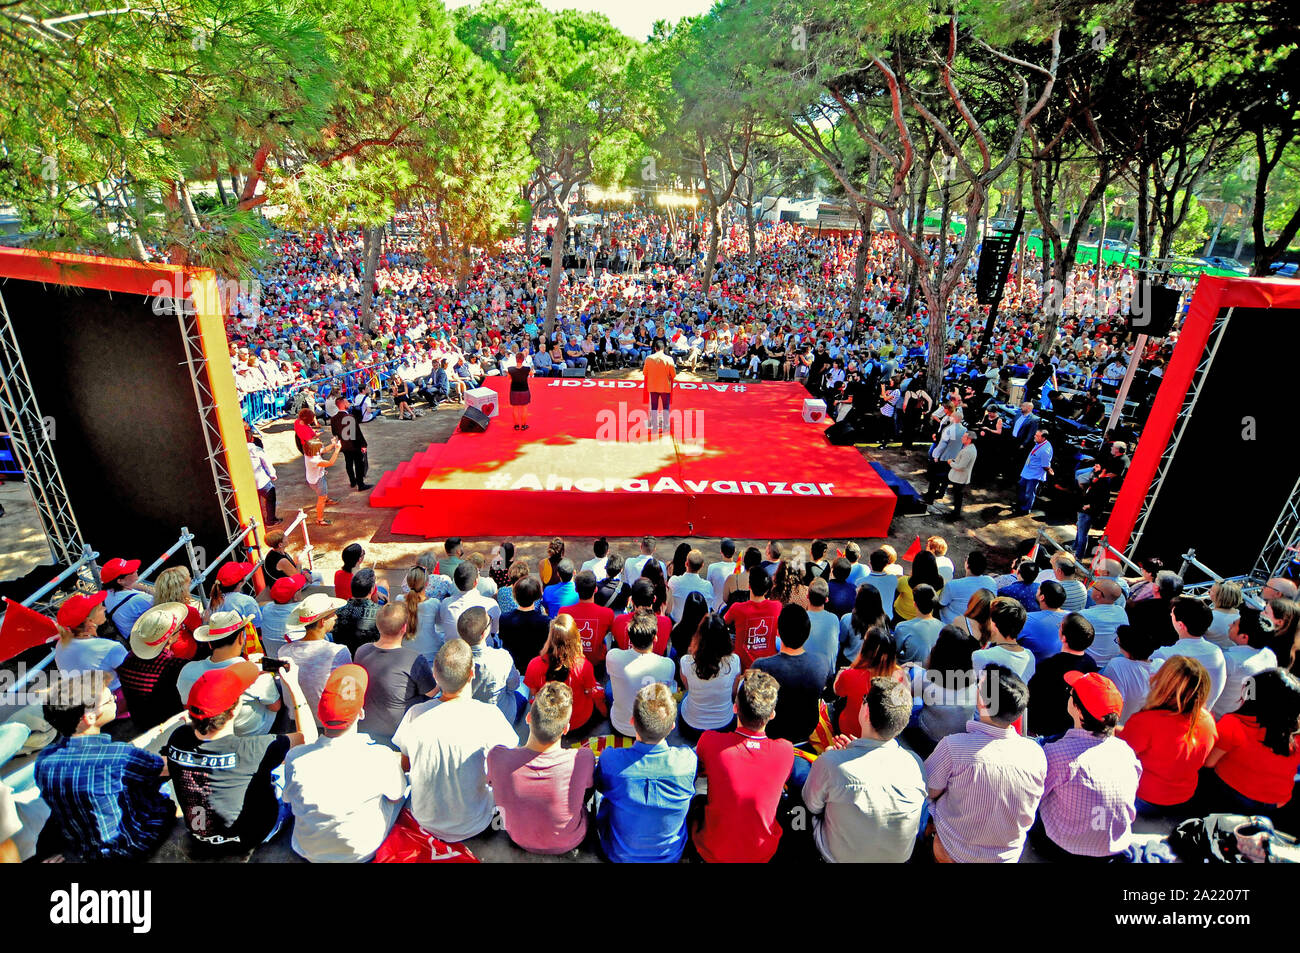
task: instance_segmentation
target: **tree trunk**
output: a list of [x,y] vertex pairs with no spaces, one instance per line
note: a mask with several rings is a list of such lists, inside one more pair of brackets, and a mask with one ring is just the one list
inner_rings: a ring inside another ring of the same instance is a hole
[[214,174],[214,177],[219,199],[223,206],[231,204],[224,188],[220,174]]
[[705,269],[702,281],[703,292],[706,296],[711,288],[711,283],[719,252],[722,226],[722,206],[713,200],[711,195],[710,200],[710,233],[708,253],[705,264]]
[[370,331],[372,326],[374,287],[383,240],[383,226],[365,228],[363,232],[363,269],[361,278],[362,292],[361,323],[363,330]]
[[1107,237],[1108,221],[1108,204],[1104,199],[1101,204],[1101,233],[1097,243],[1096,269],[1094,276],[1094,290],[1099,289],[1101,272],[1104,262],[1103,254]]
[[558,303],[558,295],[568,228],[567,196],[569,190],[566,186],[559,201],[555,236],[552,247],[551,265],[549,271],[546,299],[546,310],[543,331],[545,344],[549,344],[555,325]]
[[928,346],[927,389],[934,397],[937,404],[941,402],[947,341],[946,336],[946,321],[947,299],[939,289],[930,287],[928,280],[925,284],[925,295],[929,309],[926,337]]
[[861,306],[865,290],[866,272],[866,263],[872,239],[872,210],[859,208],[858,213],[860,236],[855,255],[853,288],[849,306],[849,314],[852,339],[858,340]]

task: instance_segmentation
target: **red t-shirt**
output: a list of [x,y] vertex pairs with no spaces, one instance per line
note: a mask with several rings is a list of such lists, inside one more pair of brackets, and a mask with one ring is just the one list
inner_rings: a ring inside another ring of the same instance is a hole
[[334,579],[335,597],[346,599],[351,599],[351,583],[353,574],[341,569],[336,572]]
[[742,729],[730,732],[705,731],[696,747],[700,775],[708,777],[708,796],[702,819],[692,832],[693,840],[702,858],[711,863],[767,863],[776,852],[782,832],[776,816],[784,785],[790,774],[794,758],[793,746],[789,741],[749,733]]
[[570,615],[574,620],[582,640],[584,653],[593,664],[603,661],[607,653],[606,637],[615,622],[613,609],[592,603],[580,602],[560,609],[560,613]]
[[1217,734],[1213,718],[1202,708],[1198,713],[1191,743],[1187,741],[1187,721],[1183,715],[1167,710],[1139,711],[1130,718],[1119,734],[1135,751],[1143,767],[1136,797],[1151,803],[1164,806],[1182,804],[1194,795],[1197,785],[1197,774],[1215,745]]
[[[653,652],[662,656],[666,656],[672,627],[672,621],[670,617],[662,615],[656,615],[657,631],[653,646]],[[613,631],[615,642],[620,649],[628,649],[630,645],[628,634],[628,627],[632,617],[632,613],[624,613],[615,618],[613,624]]]
[[1247,798],[1262,802],[1281,806],[1290,801],[1293,793],[1297,768],[1300,764],[1300,746],[1294,746],[1290,755],[1280,756],[1264,745],[1265,731],[1253,717],[1232,713],[1222,717],[1217,724],[1217,748],[1227,753],[1213,768],[1224,783]]
[[[571,690],[573,707],[569,724],[569,731],[573,731],[585,725],[591,718],[594,708],[594,700],[598,694],[603,698],[603,689],[597,685],[592,664],[585,658],[570,672],[566,683]],[[534,697],[546,682],[548,659],[542,655],[538,655],[527,664],[523,682]]]
[[724,615],[724,621],[734,626],[736,636],[734,649],[741,659],[742,672],[748,669],[755,660],[777,654],[776,642],[777,634],[777,620],[783,605],[777,600],[766,599],[755,601],[751,599],[733,604]]

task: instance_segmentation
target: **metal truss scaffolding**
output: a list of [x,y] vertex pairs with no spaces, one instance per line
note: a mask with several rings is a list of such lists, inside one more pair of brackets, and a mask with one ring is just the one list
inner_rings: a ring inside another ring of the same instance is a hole
[[1262,582],[1275,576],[1280,576],[1292,558],[1292,553],[1300,542],[1300,479],[1299,477],[1270,532],[1251,575],[1255,579]]
[[7,427],[12,443],[40,517],[54,561],[64,565],[75,564],[87,550],[52,448],[52,422],[42,416],[19,346],[15,330],[2,294],[0,294],[0,419]]

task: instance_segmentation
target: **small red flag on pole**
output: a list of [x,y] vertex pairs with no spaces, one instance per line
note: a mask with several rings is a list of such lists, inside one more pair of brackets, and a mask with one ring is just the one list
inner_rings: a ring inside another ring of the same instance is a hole
[[913,542],[902,557],[904,561],[912,561],[922,551],[922,544],[920,535],[918,534]]

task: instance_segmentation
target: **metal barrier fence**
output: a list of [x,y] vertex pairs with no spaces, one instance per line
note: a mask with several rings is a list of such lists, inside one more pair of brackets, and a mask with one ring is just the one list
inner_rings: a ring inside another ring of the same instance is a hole
[[328,395],[354,398],[363,385],[378,377],[380,390],[390,381],[400,358],[353,368],[342,375],[332,375],[247,393],[241,397],[241,415],[246,422],[253,425],[267,421],[292,415],[292,409],[299,395],[306,391],[311,391],[313,401]]

